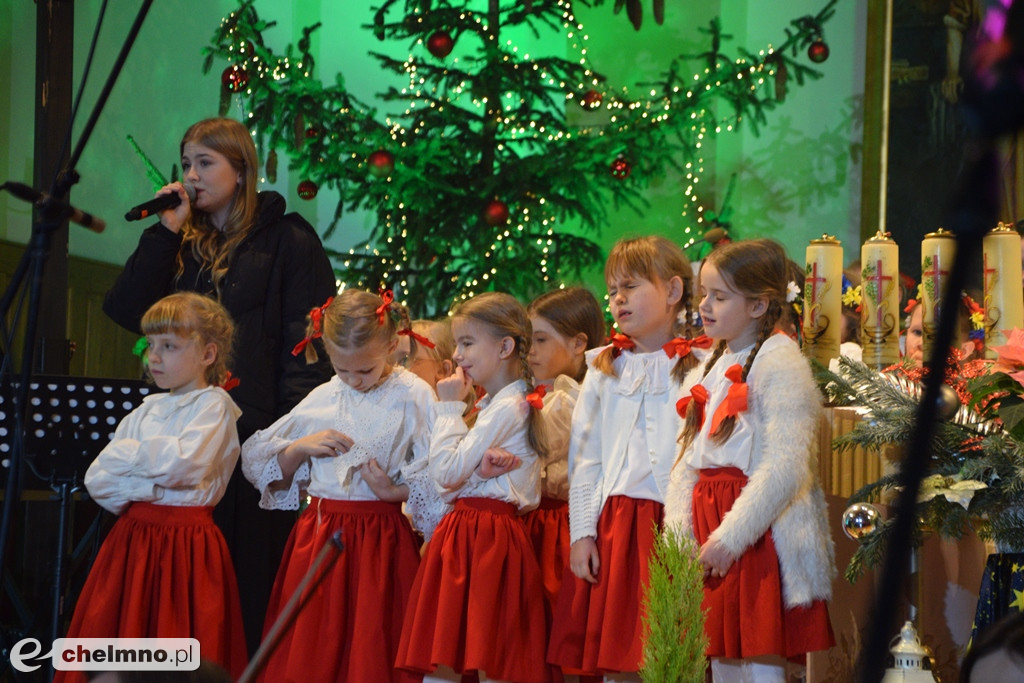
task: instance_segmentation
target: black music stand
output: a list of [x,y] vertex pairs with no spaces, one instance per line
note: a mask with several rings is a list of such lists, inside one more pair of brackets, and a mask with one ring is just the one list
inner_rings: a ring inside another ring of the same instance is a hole
[[[53,500],[59,501],[57,541],[54,551],[54,572],[51,635],[53,640],[60,637],[66,585],[65,572],[68,560],[67,544],[72,515],[71,505],[74,494],[80,491],[86,469],[111,439],[118,423],[141,403],[143,398],[157,389],[141,380],[36,375],[29,382],[24,430],[24,463],[39,481],[54,492]],[[16,428],[17,383],[12,383],[10,394],[0,391],[0,458],[8,459],[12,444],[10,437]],[[79,556],[99,527],[95,522],[71,559]]]

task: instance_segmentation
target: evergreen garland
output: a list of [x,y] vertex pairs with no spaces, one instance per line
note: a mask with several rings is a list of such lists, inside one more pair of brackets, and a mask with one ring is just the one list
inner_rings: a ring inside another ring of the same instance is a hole
[[[263,32],[275,24],[259,18],[252,0],[245,0],[218,28],[206,50],[205,72],[219,59],[225,61],[223,112],[236,96],[247,113],[271,181],[276,173],[278,149],[286,155],[306,197],[328,187],[339,194],[334,221],[323,234],[329,238],[344,211],[369,210],[376,219],[366,243],[332,257],[343,281],[372,291],[386,284],[417,316],[431,316],[478,292],[497,288],[525,300],[561,281],[575,280],[604,256],[593,237],[607,221],[608,203],[644,210],[643,188],[671,166],[687,177],[680,242],[695,244],[704,209],[698,198],[704,140],[746,122],[756,132],[778,100],[777,79],[794,78],[798,84],[821,75],[800,51],[817,39],[837,0],[829,0],[818,14],[793,20],[777,47],[755,53],[739,47],[734,58],[723,51],[724,35],[716,19],[706,31],[711,47],[701,54],[677,56],[656,83],[643,84],[643,97],[612,87],[589,66],[570,0],[383,0],[368,28],[378,38],[407,46],[405,58],[372,52],[383,70],[407,76],[409,85],[379,93],[389,110],[380,113],[348,92],[341,74],[327,84],[316,77],[309,37],[319,24],[307,27],[298,43],[277,54],[264,40]],[[507,42],[506,30],[552,28],[571,36],[580,59],[533,58]],[[458,59],[447,55],[456,46]]]
[[641,679],[648,683],[702,683],[705,679],[707,638],[704,630],[703,595],[703,570],[698,558],[698,548],[694,539],[676,527],[668,526],[661,532],[655,529],[655,547],[649,559],[650,584],[646,587],[643,598],[643,663],[640,671]]

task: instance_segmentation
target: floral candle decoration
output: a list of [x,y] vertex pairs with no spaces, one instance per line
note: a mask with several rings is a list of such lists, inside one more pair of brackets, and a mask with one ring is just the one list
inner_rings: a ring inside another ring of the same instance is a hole
[[1001,222],[996,228],[988,232],[983,240],[983,279],[986,340],[990,346],[1006,344],[1005,332],[1011,329],[1024,327],[1024,291],[1022,285],[1021,243],[1019,233]]
[[921,294],[923,339],[922,350],[923,358],[930,358],[941,310],[942,299],[946,291],[956,251],[956,239],[954,234],[940,228],[935,232],[926,234],[921,244]]
[[805,282],[803,296],[803,352],[826,366],[832,358],[838,357],[841,339],[842,325],[842,275],[843,251],[840,241],[833,236],[824,235],[819,239],[811,240],[806,250]]
[[864,363],[878,370],[899,362],[899,332],[898,247],[887,232],[880,231],[862,245],[861,253],[862,271],[861,341]]

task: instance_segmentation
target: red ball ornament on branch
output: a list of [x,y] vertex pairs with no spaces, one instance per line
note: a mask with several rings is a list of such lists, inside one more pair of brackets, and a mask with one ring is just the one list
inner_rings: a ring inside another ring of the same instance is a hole
[[222,84],[225,89],[233,93],[238,92],[246,88],[249,81],[249,75],[245,69],[237,65],[233,65],[226,68],[222,73]]
[[580,104],[584,109],[591,110],[595,110],[600,107],[603,99],[603,94],[595,90],[591,89],[586,92],[580,99]]
[[318,186],[312,181],[307,179],[300,182],[297,188],[297,193],[300,198],[304,200],[311,200],[316,197],[318,190]]
[[380,149],[371,153],[367,158],[367,163],[371,174],[376,177],[386,177],[393,171],[395,164],[395,155],[386,149]]
[[620,154],[610,164],[609,171],[613,177],[619,180],[624,180],[631,174],[632,166],[630,162],[625,159],[624,155]]
[[311,126],[305,129],[304,135],[306,139],[314,139],[320,137],[321,131],[318,126]]
[[821,36],[817,36],[813,41],[808,48],[808,58],[815,63],[821,63],[827,60],[831,51]]
[[454,40],[449,32],[443,30],[439,30],[431,34],[427,40],[427,50],[434,56],[440,59],[446,57],[452,52],[454,45]]
[[497,199],[488,202],[485,208],[483,216],[486,223],[491,226],[497,226],[506,224],[508,222],[510,215],[509,207],[506,203]]

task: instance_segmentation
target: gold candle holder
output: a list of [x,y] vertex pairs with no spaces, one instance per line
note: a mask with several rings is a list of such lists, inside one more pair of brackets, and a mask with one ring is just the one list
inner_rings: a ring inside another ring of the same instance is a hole
[[843,250],[840,241],[833,236],[824,235],[819,239],[811,240],[806,250],[805,282],[803,296],[803,352],[827,367],[831,358],[836,358],[839,354],[842,330],[842,296]]
[[898,247],[887,232],[880,231],[862,245],[861,253],[862,273],[861,341],[863,352],[863,363],[879,370],[899,362],[899,330]]
[[922,299],[918,305],[922,306],[923,358],[930,358],[941,310],[942,299],[945,295],[956,252],[956,236],[940,227],[936,232],[926,234],[921,244]]
[[1020,235],[1012,227],[1000,222],[997,227],[987,233],[983,240],[983,273],[985,328],[985,344],[989,357],[996,357],[990,350],[993,346],[1006,345],[1006,331],[1024,326],[1024,290],[1022,286],[1022,272]]

